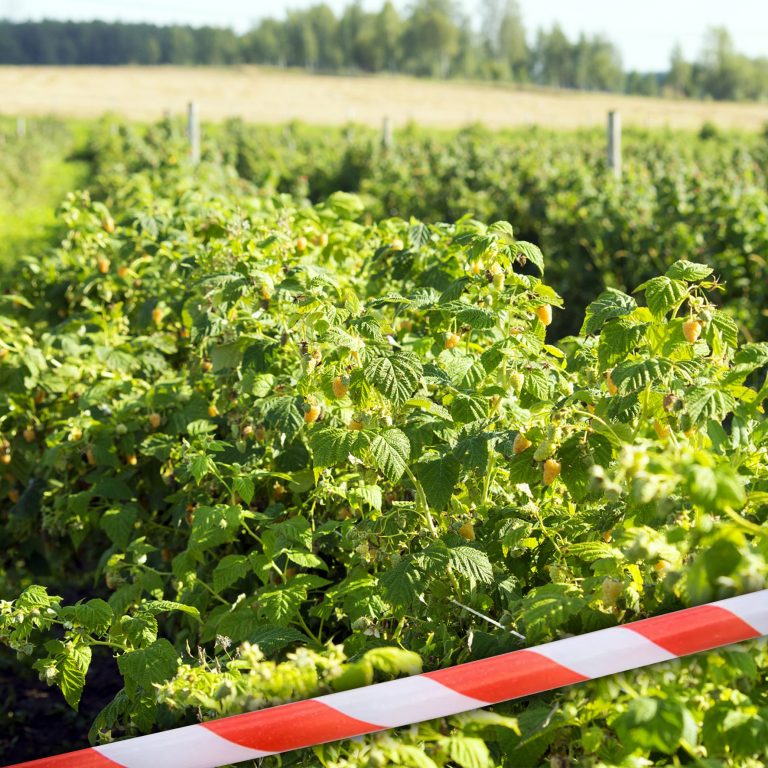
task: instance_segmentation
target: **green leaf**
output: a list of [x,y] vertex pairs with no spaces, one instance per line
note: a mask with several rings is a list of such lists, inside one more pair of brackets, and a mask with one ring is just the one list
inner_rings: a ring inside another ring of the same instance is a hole
[[695,423],[703,423],[710,419],[721,422],[736,406],[736,402],[731,394],[721,389],[706,387],[693,387],[687,391],[684,397],[685,408]]
[[600,365],[603,370],[607,369],[626,359],[644,340],[648,324],[636,323],[629,319],[617,319],[606,323],[599,336],[598,349],[598,357]]
[[218,562],[213,573],[213,587],[215,591],[220,592],[246,576],[250,569],[250,562],[248,557],[244,555],[227,555]]
[[448,554],[448,560],[454,571],[468,580],[472,589],[479,583],[488,584],[493,581],[493,568],[487,555],[482,551],[476,548],[467,546],[450,547]]
[[644,284],[637,290],[644,289],[647,304],[652,313],[657,317],[661,317],[676,306],[687,295],[688,287],[684,282],[662,276],[651,279]]
[[409,399],[420,382],[422,374],[422,367],[418,358],[411,353],[402,352],[373,359],[365,369],[364,374],[366,379],[378,392],[395,405],[401,405]]
[[279,626],[285,626],[296,616],[303,602],[307,600],[309,589],[326,584],[326,580],[306,574],[300,574],[287,583],[262,589],[258,594],[257,607],[260,615],[270,622]]
[[558,454],[562,466],[561,477],[570,492],[577,501],[584,499],[588,492],[591,480],[590,471],[591,467],[595,465],[607,467],[612,457],[612,449],[610,441],[604,436],[592,433],[587,435],[581,434],[576,434],[567,439],[560,447]]
[[417,653],[396,647],[382,647],[367,651],[363,657],[375,669],[393,677],[400,674],[413,675],[422,673],[422,659]]
[[250,632],[247,638],[248,642],[252,644],[258,645],[264,654],[269,655],[275,654],[287,646],[296,643],[306,644],[308,639],[302,632],[290,627],[283,627],[267,625],[262,625]]
[[233,487],[236,494],[237,493],[246,505],[250,505],[255,493],[255,484],[253,478],[246,476],[240,476],[234,479]]
[[597,299],[587,306],[585,317],[580,333],[585,334],[591,334],[599,331],[608,320],[630,314],[637,308],[637,303],[632,297],[614,288],[608,288],[599,295]]
[[493,765],[489,750],[482,738],[459,735],[442,740],[446,748],[451,760],[463,768],[488,768]]
[[193,458],[189,464],[189,471],[197,484],[199,485],[202,479],[216,471],[216,465],[212,458],[205,454],[199,454]]
[[473,329],[478,330],[489,329],[495,327],[497,320],[496,314],[488,310],[479,307],[469,306],[457,302],[445,308],[456,312],[455,316],[457,321],[461,325],[466,325]]
[[698,728],[692,715],[682,704],[676,701],[647,697],[638,697],[631,701],[626,711],[613,720],[611,726],[616,732],[621,742],[628,751],[659,752],[670,756],[677,751],[682,741],[694,747],[698,739]]
[[410,248],[417,249],[429,243],[431,239],[431,235],[429,227],[420,222],[409,227],[408,232],[408,240]]
[[68,704],[74,709],[78,709],[92,655],[91,648],[86,645],[74,645],[61,643],[62,650],[56,657],[56,666],[58,670],[58,676],[56,680]]
[[458,460],[449,455],[441,458],[417,463],[413,467],[414,472],[423,488],[430,506],[434,511],[442,511],[449,503],[455,486],[459,478],[461,467]]
[[61,609],[59,616],[63,619],[84,628],[91,633],[102,635],[108,631],[112,623],[114,616],[112,609],[106,601],[97,598],[74,606],[68,606]]
[[314,467],[331,467],[346,461],[350,453],[354,451],[357,435],[347,429],[325,426],[321,426],[313,430],[309,440],[313,455]]
[[416,567],[411,558],[406,556],[399,561],[392,569],[380,575],[379,581],[383,589],[385,598],[394,605],[407,608],[416,600],[423,588],[423,575]]
[[550,637],[565,629],[564,624],[584,606],[584,600],[573,585],[551,583],[529,590],[523,599],[522,622],[529,640]]
[[662,358],[646,358],[638,361],[622,363],[612,370],[611,377],[621,394],[627,394],[642,389],[650,384],[658,384],[664,381],[667,375],[672,369],[672,363]]
[[142,602],[138,609],[153,615],[157,615],[164,612],[171,611],[180,611],[189,615],[198,620],[200,619],[199,611],[196,607],[175,601],[165,600],[152,600]]
[[350,488],[347,493],[349,501],[361,505],[364,503],[377,511],[381,511],[382,505],[382,492],[380,487],[376,485],[367,485],[363,486]]
[[119,670],[125,681],[125,688],[132,697],[140,687],[146,693],[153,692],[153,684],[163,682],[171,678],[177,670],[179,661],[177,651],[167,639],[161,638],[156,640],[148,647],[128,652],[118,657],[117,662]]
[[512,252],[523,266],[526,262],[531,262],[538,270],[541,275],[544,271],[544,258],[542,253],[538,246],[529,242],[523,241],[516,241],[510,247]]
[[300,430],[304,422],[303,415],[297,404],[297,398],[289,396],[270,399],[264,403],[264,422],[267,427],[285,436],[286,442],[290,441]]
[[373,436],[370,440],[368,448],[376,467],[381,470],[387,479],[394,483],[401,477],[404,472],[410,457],[410,444],[405,434],[396,428],[391,428]]
[[119,630],[129,641],[132,646],[139,648],[144,648],[150,645],[157,639],[158,627],[156,618],[150,614],[146,613],[140,613],[135,616],[121,616],[119,623]]
[[690,282],[697,282],[702,280],[709,276],[713,272],[712,268],[704,264],[691,262],[686,260],[678,260],[667,269],[666,276],[674,280],[682,280]]
[[219,505],[215,507],[201,506],[196,510],[189,541],[189,547],[193,549],[202,550],[210,549],[233,540],[240,525],[242,511],[239,506],[231,506]]
[[488,404],[485,398],[458,393],[453,399],[450,406],[450,414],[453,420],[460,424],[467,424],[482,419],[487,415]]

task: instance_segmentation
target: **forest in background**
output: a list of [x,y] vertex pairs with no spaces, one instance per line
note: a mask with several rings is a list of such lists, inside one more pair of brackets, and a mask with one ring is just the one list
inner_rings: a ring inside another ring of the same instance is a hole
[[671,52],[669,68],[663,72],[625,71],[618,47],[600,34],[570,39],[558,25],[532,33],[527,29],[516,0],[483,0],[479,20],[461,12],[455,0],[416,0],[406,14],[401,13],[387,0],[378,11],[368,12],[353,0],[339,16],[323,3],[290,12],[283,19],[267,18],[242,35],[228,28],[154,25],[129,23],[45,21],[16,22],[0,21],[0,64],[13,65],[223,65],[254,64],[297,68],[325,72],[401,73],[425,77],[485,79],[551,87],[725,100],[763,100],[768,98],[768,57],[750,58],[737,52],[727,28],[711,28],[695,61],[686,60],[679,46]]

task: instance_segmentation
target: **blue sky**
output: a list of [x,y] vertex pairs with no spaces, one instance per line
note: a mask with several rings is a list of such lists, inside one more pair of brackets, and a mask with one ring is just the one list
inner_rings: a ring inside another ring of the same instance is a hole
[[[666,69],[671,49],[679,41],[690,59],[699,53],[705,32],[709,26],[724,25],[730,30],[739,50],[753,56],[768,56],[768,0],[632,0],[519,0],[529,32],[558,21],[570,36],[583,32],[604,34],[620,46],[626,67],[644,70]],[[227,25],[243,31],[260,18],[270,15],[282,16],[287,9],[311,6],[316,0],[154,0],[0,0],[0,16],[13,19],[50,18],[123,20]],[[479,0],[458,0],[470,14]],[[346,5],[346,0],[324,0],[337,11]],[[374,9],[380,8],[381,0],[363,0],[363,6]],[[408,8],[409,0],[393,0],[400,9]]]

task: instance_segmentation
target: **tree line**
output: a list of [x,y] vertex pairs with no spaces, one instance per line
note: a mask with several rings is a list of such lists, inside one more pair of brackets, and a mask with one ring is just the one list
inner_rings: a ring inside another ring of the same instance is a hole
[[433,77],[462,77],[535,84],[546,86],[655,95],[671,95],[718,99],[759,100],[768,98],[768,58],[751,59],[737,52],[728,31],[719,27],[709,32],[698,60],[688,62],[677,47],[672,53],[667,72],[625,71],[618,48],[602,35],[583,35],[571,40],[558,25],[528,34],[516,0],[482,0],[479,24],[460,10],[455,0],[415,0],[407,13],[400,13],[389,0],[377,11],[366,11],[355,0],[338,16],[324,3],[288,12],[283,19],[267,18],[242,35],[226,28],[117,23],[44,21],[15,23],[0,20],[0,64],[87,65],[159,64],[198,65],[258,64],[330,72],[391,72]]

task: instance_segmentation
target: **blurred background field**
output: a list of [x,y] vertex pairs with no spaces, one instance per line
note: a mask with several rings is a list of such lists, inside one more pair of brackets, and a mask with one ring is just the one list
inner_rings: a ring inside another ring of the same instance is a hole
[[237,116],[249,122],[275,124],[293,120],[325,125],[341,125],[352,122],[378,127],[386,116],[397,126],[412,122],[423,126],[455,128],[479,122],[492,129],[514,126],[536,125],[548,128],[570,128],[603,125],[608,110],[620,110],[626,125],[698,129],[707,121],[723,128],[758,130],[768,122],[768,104],[703,101],[538,88],[511,83],[422,79],[394,75],[360,76],[327,75],[253,67],[218,68],[148,67],[24,67],[0,67],[0,85],[4,113],[93,117],[110,112],[138,121],[158,120],[166,110],[182,111],[189,100],[197,100],[205,120],[218,121]]

